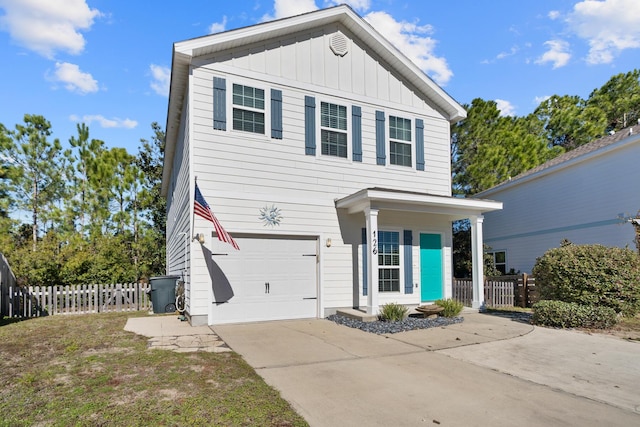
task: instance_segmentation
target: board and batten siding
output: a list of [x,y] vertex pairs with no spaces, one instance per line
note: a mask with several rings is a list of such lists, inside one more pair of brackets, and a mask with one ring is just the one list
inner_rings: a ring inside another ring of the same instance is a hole
[[[376,57],[371,56],[364,44],[347,29],[340,25],[331,25],[318,30],[300,33],[295,36],[253,45],[242,49],[218,54],[213,58],[206,58],[194,61],[195,67],[215,61],[217,69],[226,72],[239,72],[246,77],[259,76],[270,76],[272,81],[293,82],[325,88],[325,92],[332,90],[379,100],[426,110],[433,110],[423,99],[419,97]],[[345,38],[348,52],[343,56],[337,56],[329,47],[331,37],[341,33]]]
[[190,162],[189,155],[190,149],[189,140],[190,132],[188,107],[189,103],[187,96],[183,108],[184,113],[181,123],[173,161],[173,167],[167,200],[167,211],[166,230],[167,236],[166,259],[166,274],[181,276],[185,279],[186,303],[187,311],[191,312],[190,287],[190,276],[189,263],[191,243],[190,228],[191,211],[190,182]]
[[640,144],[630,144],[601,154],[516,186],[493,190],[486,196],[504,203],[504,209],[485,214],[484,228],[485,242],[494,250],[507,250],[507,267],[530,273],[537,258],[550,248],[560,246],[561,239],[567,239],[577,244],[600,244],[611,246],[635,248],[633,225],[618,220],[618,215],[635,215],[640,207],[640,186],[632,184],[640,181],[640,169],[637,161],[640,157]]

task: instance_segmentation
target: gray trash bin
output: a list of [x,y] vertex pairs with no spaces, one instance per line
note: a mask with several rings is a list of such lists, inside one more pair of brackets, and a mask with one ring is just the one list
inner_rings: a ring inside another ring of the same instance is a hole
[[153,277],[149,279],[151,291],[151,300],[154,313],[172,313],[176,311],[175,300],[175,290],[176,282],[181,276],[160,276],[158,277]]

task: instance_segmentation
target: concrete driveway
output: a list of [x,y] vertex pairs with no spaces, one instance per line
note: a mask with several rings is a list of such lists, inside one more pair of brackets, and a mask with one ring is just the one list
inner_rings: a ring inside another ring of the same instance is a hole
[[446,327],[379,336],[318,319],[214,326],[214,330],[232,349],[240,354],[271,385],[277,389],[312,426],[410,426],[429,425],[470,426],[554,425],[589,426],[640,425],[640,344],[612,338],[539,328],[500,317],[467,312],[463,323]]

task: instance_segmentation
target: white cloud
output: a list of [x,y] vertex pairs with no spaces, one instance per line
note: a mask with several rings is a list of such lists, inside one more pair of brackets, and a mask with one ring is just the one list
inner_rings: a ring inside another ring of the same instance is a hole
[[606,0],[602,1],[584,0],[574,5],[573,11],[567,19],[570,29],[579,37],[588,41],[590,48],[586,61],[591,64],[601,64],[610,63],[623,50],[640,48],[640,2],[636,0]]
[[547,63],[551,63],[553,64],[552,68],[554,69],[566,66],[572,56],[569,52],[569,43],[563,40],[557,40],[551,40],[544,43],[549,49],[543,55],[536,59],[535,63],[543,65]]
[[551,98],[551,96],[547,95],[543,95],[545,96],[538,96],[534,97],[534,102],[536,106],[540,105],[542,103],[547,100]]
[[555,10],[553,10],[548,13],[548,15],[549,19],[554,20],[558,19],[560,16],[561,15],[559,11]]
[[222,22],[214,23],[211,24],[209,28],[209,33],[212,34],[225,31],[227,22],[227,16],[225,15],[224,14]]
[[429,25],[425,25],[421,26],[415,23],[404,21],[396,21],[392,16],[385,12],[379,11],[368,13],[364,18],[369,23],[400,51],[412,61],[424,72],[429,75],[440,85],[444,85],[449,81],[453,74],[449,67],[445,58],[436,56],[434,52],[437,42],[429,36],[433,32],[433,28]]
[[519,50],[520,49],[516,46],[514,46],[507,52],[503,52],[499,53],[496,57],[497,60],[503,59],[507,57],[515,55]]
[[366,11],[370,9],[371,1],[369,0],[325,0],[324,2],[325,6],[335,6],[341,4],[346,4],[350,6],[354,9],[358,11],[362,12]]
[[102,128],[119,128],[132,129],[138,126],[138,122],[130,119],[124,119],[116,118],[108,119],[101,115],[85,115],[81,118],[76,115],[71,115],[69,120],[76,122],[82,122],[88,125],[93,122],[97,122]]
[[150,69],[152,77],[152,80],[150,84],[151,88],[159,95],[167,97],[169,93],[170,83],[171,71],[168,67],[151,64]]
[[70,91],[78,93],[83,95],[96,92],[99,90],[98,83],[92,76],[91,74],[81,71],[78,65],[65,62],[57,62],[55,65],[55,70],[53,75],[47,75],[47,78],[51,81],[63,83],[65,88]]
[[267,14],[262,17],[261,21],[266,21],[288,17],[310,12],[318,9],[315,3],[315,0],[274,0],[274,14],[272,15]]
[[79,54],[84,50],[85,40],[80,31],[86,31],[92,26],[95,18],[102,14],[96,9],[90,9],[85,0],[0,0],[0,5],[5,11],[4,15],[0,17],[0,29],[7,31],[15,42],[52,60],[57,50],[73,54]]
[[508,101],[500,99],[495,99],[496,105],[497,103],[497,108],[500,112],[500,116],[514,116],[515,114],[515,107]]

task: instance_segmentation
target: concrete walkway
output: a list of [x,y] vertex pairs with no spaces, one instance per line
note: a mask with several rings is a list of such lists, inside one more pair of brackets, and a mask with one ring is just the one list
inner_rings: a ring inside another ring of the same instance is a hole
[[446,327],[379,336],[318,319],[214,326],[214,331],[235,351],[242,355],[268,383],[277,389],[312,426],[411,426],[436,424],[454,426],[511,426],[515,424],[530,426],[617,426],[640,425],[640,344],[573,332],[542,329],[504,318],[476,313],[465,313],[463,323]]
[[201,326],[193,327],[186,321],[182,321],[175,315],[153,315],[155,316],[129,318],[123,330],[149,337],[149,348],[156,349],[172,350],[178,352],[195,352],[199,351],[210,352],[224,352],[231,351],[227,345],[207,326]]

